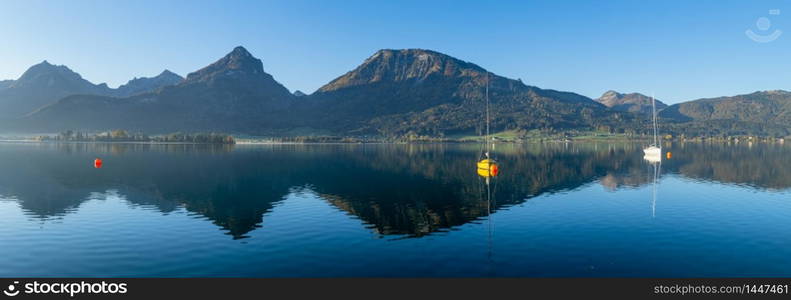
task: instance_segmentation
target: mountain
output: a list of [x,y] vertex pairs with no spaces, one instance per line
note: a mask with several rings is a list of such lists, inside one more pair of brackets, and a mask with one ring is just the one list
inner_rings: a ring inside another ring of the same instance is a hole
[[184,78],[168,70],[165,70],[157,76],[150,78],[145,77],[139,78],[135,78],[120,86],[113,92],[113,95],[119,97],[127,97],[136,95],[155,91],[165,86],[175,85],[184,80]]
[[[686,134],[725,135],[740,135],[747,134],[777,136],[785,136],[791,134],[791,96],[791,92],[779,90],[760,91],[749,94],[725,97],[700,99],[672,105],[660,112],[659,116],[686,125],[683,129],[688,131],[695,130]],[[706,129],[701,133],[697,132]]]
[[111,89],[104,83],[96,85],[82,78],[81,75],[62,65],[53,65],[46,61],[32,66],[17,80],[8,80],[0,81],[0,119],[16,119],[65,97],[75,95],[92,95],[125,97],[153,91],[162,87],[180,82],[183,78],[167,70],[153,78],[136,78],[116,89]]
[[[611,90],[606,92],[600,97],[596,101],[614,110],[652,115],[652,107],[651,98],[642,94],[634,93],[623,94]],[[657,111],[664,109],[667,105],[658,100],[655,100]]]
[[661,116],[675,119],[681,121],[701,121],[721,119],[726,119],[751,122],[766,122],[791,125],[791,92],[779,90],[772,91],[760,91],[744,95],[701,99],[672,105],[662,112]]
[[176,131],[201,131],[210,130],[234,132],[256,132],[261,129],[276,126],[275,117],[286,115],[282,112],[287,109],[293,97],[291,93],[270,75],[264,72],[262,61],[254,57],[244,47],[237,47],[231,52],[211,65],[189,74],[186,79],[175,85],[163,87],[157,91],[124,98],[119,98],[97,95],[75,95],[64,98],[50,105],[44,107],[27,116],[19,127],[38,130],[83,129],[105,130],[111,128],[122,128],[156,133]]
[[434,51],[420,49],[386,50],[378,51],[353,70],[333,80],[309,96],[307,113],[310,127],[328,129],[347,133],[391,136],[416,135],[445,136],[459,134],[480,134],[484,129],[485,93],[488,80],[493,131],[517,129],[541,129],[590,128],[619,121],[633,121],[631,114],[610,111],[605,106],[579,94],[543,89],[526,85],[522,82],[493,74],[477,65]]
[[297,90],[292,94],[297,97],[307,96],[308,95],[299,90]]
[[5,80],[2,84],[5,88],[0,89],[0,119],[17,118],[36,109],[66,96],[77,94],[86,94],[109,95],[112,90],[105,84],[96,85],[84,79],[77,73],[65,66],[59,65],[53,65],[46,61],[42,62],[29,68],[19,79],[9,82]]
[[[219,131],[235,133],[270,135],[309,135],[318,134],[397,137],[429,136],[434,137],[479,135],[484,132],[486,105],[485,90],[489,89],[492,132],[511,130],[523,131],[530,130],[603,129],[618,132],[642,130],[643,118],[627,112],[615,111],[587,97],[573,93],[543,89],[491,73],[477,65],[438,52],[420,49],[380,50],[363,62],[360,66],[328,83],[309,96],[299,93],[292,94],[263,69],[263,63],[242,47],[237,47],[224,57],[208,66],[192,73],[175,85],[164,85],[153,91],[126,97],[112,97],[104,93],[84,93],[68,96],[29,114],[15,126],[26,131],[52,132],[66,129],[103,130],[117,128],[154,133],[181,131]],[[153,80],[132,80],[124,89],[140,86]],[[168,77],[175,81],[175,76],[164,73],[160,77]]]
[[0,89],[3,89],[8,87],[12,85],[14,81],[15,80],[0,80]]

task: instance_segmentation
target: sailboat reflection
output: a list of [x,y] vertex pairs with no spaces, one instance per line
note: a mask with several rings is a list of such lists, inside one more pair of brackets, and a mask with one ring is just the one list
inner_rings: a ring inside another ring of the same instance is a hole
[[485,184],[487,212],[487,225],[488,229],[487,238],[487,258],[488,266],[493,266],[492,257],[493,222],[491,214],[493,205],[492,198],[493,186],[496,190],[496,180],[493,185],[493,182],[499,174],[499,167],[497,161],[493,156],[494,145],[490,139],[490,133],[489,96],[489,75],[487,71],[486,78],[485,101],[486,116],[486,133],[480,154],[476,165],[479,178],[479,186],[482,193],[484,189],[481,183]]
[[655,217],[656,202],[657,194],[657,190],[658,180],[661,173],[661,162],[662,162],[661,158],[653,155],[647,155],[643,157],[653,168],[652,179],[651,177],[652,185],[652,200],[651,202],[652,218]]
[[[487,262],[489,267],[493,267],[493,250],[492,243],[494,232],[494,227],[492,215],[492,211],[493,205],[496,205],[496,201],[492,195],[496,190],[497,185],[496,182],[497,170],[495,164],[494,175],[490,172],[482,172],[479,161],[478,165],[479,185],[481,193],[481,201],[486,201],[487,231]],[[490,270],[491,273],[494,270]]]

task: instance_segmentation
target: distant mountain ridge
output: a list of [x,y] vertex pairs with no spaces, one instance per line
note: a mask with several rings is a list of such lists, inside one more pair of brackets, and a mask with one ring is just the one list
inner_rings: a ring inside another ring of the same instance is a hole
[[118,87],[112,94],[117,97],[127,97],[154,91],[165,86],[176,85],[185,79],[183,77],[168,70],[165,70],[157,76],[149,78],[147,77],[135,78],[129,81],[125,84]]
[[[624,94],[611,90],[606,92],[600,97],[594,100],[614,110],[631,112],[651,115],[652,109],[651,97],[638,93],[630,93]],[[668,106],[660,101],[655,99],[656,107],[657,111],[663,109]]]
[[66,96],[77,94],[109,94],[112,90],[105,84],[96,85],[84,79],[78,74],[65,66],[53,65],[46,61],[30,67],[19,79],[4,83],[6,87],[0,90],[0,119],[19,117],[36,109]]
[[773,90],[769,91],[758,91],[753,93],[742,95],[700,99],[671,105],[659,113],[661,117],[683,124],[687,127],[697,124],[697,131],[701,131],[700,127],[709,129],[703,132],[710,135],[720,134],[786,136],[791,135],[791,92],[780,90]]
[[[572,130],[644,135],[649,132],[651,99],[643,94],[608,91],[596,100],[575,93],[544,89],[494,74],[475,64],[434,51],[422,49],[385,49],[377,51],[354,69],[334,79],[309,95],[296,90],[293,94],[264,70],[263,62],[240,45],[218,60],[183,77],[166,70],[154,78],[136,78],[116,89],[91,83],[64,66],[55,66],[46,62],[33,66],[18,80],[0,81],[0,117],[15,118],[0,125],[3,129],[31,132],[56,132],[67,129],[100,130],[119,128],[150,133],[212,131],[267,136],[320,135],[426,138],[479,136],[485,131],[486,88],[489,93],[492,132],[510,131],[520,135],[533,129],[551,133]],[[774,136],[791,136],[791,91],[764,91],[745,95],[696,100],[668,106],[657,100],[660,119],[660,131],[664,134],[693,134],[707,136],[762,134]]]
[[768,122],[791,125],[791,92],[779,90],[761,91],[743,95],[699,99],[672,105],[662,112],[662,116],[680,121],[700,121],[722,119],[729,119],[752,122]]
[[75,95],[67,97],[36,111],[24,119],[25,125],[42,130],[55,130],[59,128],[69,128],[93,130],[100,130],[110,128],[121,128],[151,132],[192,131],[221,131],[240,132],[257,130],[262,127],[275,125],[267,115],[282,111],[287,108],[293,96],[288,90],[263,71],[262,62],[254,57],[242,47],[237,47],[229,54],[206,67],[191,73],[183,80],[176,85],[166,86],[155,91],[124,98],[119,98],[97,95]]
[[31,66],[18,80],[8,80],[0,81],[0,119],[19,118],[42,107],[53,103],[62,98],[74,95],[95,95],[124,97],[149,92],[165,86],[175,84],[183,79],[168,70],[153,78],[137,78],[132,80],[116,89],[109,88],[105,83],[95,84],[83,79],[81,75],[62,65],[54,65],[45,60],[41,63]]

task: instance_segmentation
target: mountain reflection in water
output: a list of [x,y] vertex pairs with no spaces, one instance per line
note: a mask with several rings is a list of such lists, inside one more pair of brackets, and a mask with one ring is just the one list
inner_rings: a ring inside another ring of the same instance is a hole
[[[474,171],[478,145],[417,144],[413,145],[314,145],[218,146],[123,144],[0,144],[0,197],[15,200],[27,214],[45,220],[74,212],[95,193],[115,192],[132,205],[151,206],[165,214],[182,207],[188,211],[206,217],[234,238],[241,238],[262,225],[264,215],[294,191],[310,191],[335,207],[365,222],[376,234],[418,237],[448,230],[487,217],[489,209],[494,215],[499,210],[523,203],[539,195],[570,191],[592,183],[598,183],[612,191],[639,187],[653,182],[653,169],[642,159],[641,144],[558,144],[497,145],[497,153],[501,168],[490,203],[482,194],[481,180]],[[779,145],[722,145],[691,143],[680,144],[665,145],[673,154],[673,158],[662,162],[660,177],[673,174],[693,180],[739,185],[760,190],[784,190],[791,187],[791,168],[781,167],[791,165],[791,147]],[[105,166],[99,171],[91,166],[94,157],[102,157]]]

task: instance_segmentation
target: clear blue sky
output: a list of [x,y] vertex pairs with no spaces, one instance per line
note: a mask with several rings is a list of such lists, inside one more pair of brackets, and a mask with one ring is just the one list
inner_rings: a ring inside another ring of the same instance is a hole
[[[424,48],[438,51],[472,62],[503,76],[522,79],[528,84],[596,97],[610,89],[626,92],[654,93],[657,98],[673,103],[697,98],[746,93],[759,90],[791,88],[791,1],[781,1],[572,1],[410,1],[406,0],[378,1],[336,0],[332,1],[46,1],[0,0],[0,79],[16,79],[30,66],[44,60],[68,66],[93,82],[107,82],[112,88],[134,77],[155,75],[166,68],[183,75],[200,68],[221,57],[238,45],[242,45],[263,61],[265,70],[290,89],[312,92],[323,84],[352,69],[377,50],[384,48]],[[749,28],[761,35],[778,29],[785,32],[771,43],[758,43],[748,39],[745,33]],[[756,26],[759,17],[767,17],[772,23],[768,30],[762,31]],[[780,15],[769,15],[769,9],[780,9]]]

